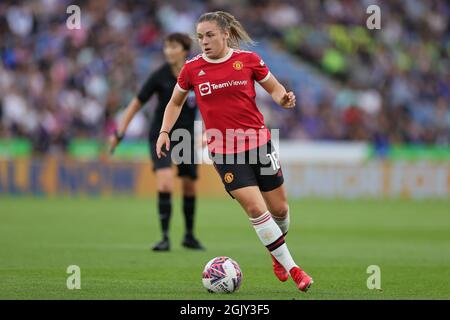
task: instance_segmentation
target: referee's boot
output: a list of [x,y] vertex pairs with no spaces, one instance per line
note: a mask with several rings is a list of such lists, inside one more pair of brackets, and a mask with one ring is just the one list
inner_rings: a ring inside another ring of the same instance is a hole
[[186,234],[182,243],[182,244],[185,248],[197,250],[205,250],[205,249],[201,243],[191,234]]
[[158,242],[152,249],[154,251],[170,251],[170,245],[169,238],[167,237],[165,237],[161,240],[163,241]]

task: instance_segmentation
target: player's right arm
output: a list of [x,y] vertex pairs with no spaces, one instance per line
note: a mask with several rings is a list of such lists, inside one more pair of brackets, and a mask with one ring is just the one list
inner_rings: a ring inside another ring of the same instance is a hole
[[170,132],[175,124],[181,112],[183,106],[188,96],[189,91],[183,90],[180,90],[177,84],[174,89],[170,100],[166,107],[162,124],[159,136],[157,142],[156,146],[156,150],[158,158],[161,158],[161,156],[167,156],[167,155],[162,149],[163,145],[168,151],[170,147]]
[[117,130],[114,135],[110,137],[110,153],[112,154],[124,135],[129,125],[129,124],[136,114],[141,108],[142,104],[138,98],[134,98],[129,104],[126,109],[124,116],[122,118]]
[[136,114],[150,99],[154,93],[158,90],[159,78],[159,72],[157,71],[149,76],[137,95],[128,105],[116,131],[114,135],[110,139],[110,153],[112,154],[116,148],[123,138],[128,127],[130,123]]

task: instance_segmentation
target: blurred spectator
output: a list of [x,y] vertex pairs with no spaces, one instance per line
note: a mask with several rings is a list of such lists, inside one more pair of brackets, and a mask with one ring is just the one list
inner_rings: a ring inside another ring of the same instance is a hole
[[[330,0],[317,2],[297,1],[290,2],[304,17],[301,25],[288,27],[269,25],[278,29],[276,32],[284,35],[283,42],[290,51],[297,54],[337,80],[343,82],[345,89],[337,93],[335,102],[336,116],[344,110],[343,129],[347,132],[346,139],[354,140],[365,139],[379,139],[379,128],[364,124],[355,129],[354,119],[358,117],[355,107],[362,110],[365,115],[384,114],[383,119],[393,124],[402,123],[401,127],[393,131],[399,131],[391,141],[397,143],[436,143],[448,145],[450,141],[450,113],[449,109],[450,101],[448,93],[450,89],[449,74],[450,61],[449,57],[450,39],[449,26],[450,4],[444,0],[422,1],[418,0],[410,1],[395,0],[391,1]],[[381,7],[382,17],[382,30],[370,31],[364,28],[367,17],[365,10],[369,4],[376,4]],[[439,120],[435,115],[437,111],[444,120]],[[400,108],[403,112],[394,112]],[[356,94],[360,97],[355,101]]]

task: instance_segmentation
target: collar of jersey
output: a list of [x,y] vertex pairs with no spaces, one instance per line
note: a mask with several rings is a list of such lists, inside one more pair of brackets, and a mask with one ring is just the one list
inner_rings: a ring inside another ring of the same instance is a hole
[[227,61],[232,55],[234,51],[231,47],[228,52],[224,57],[217,59],[211,59],[206,56],[207,55],[203,53],[202,56],[204,60],[210,63],[221,63]]

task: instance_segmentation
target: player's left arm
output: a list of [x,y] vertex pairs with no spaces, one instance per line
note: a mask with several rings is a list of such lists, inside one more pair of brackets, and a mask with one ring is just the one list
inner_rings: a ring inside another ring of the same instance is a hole
[[282,107],[287,109],[295,107],[296,99],[295,94],[291,91],[287,92],[284,86],[277,80],[271,73],[267,81],[260,82],[260,84],[271,96],[274,101]]

